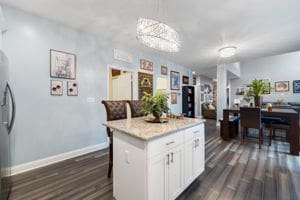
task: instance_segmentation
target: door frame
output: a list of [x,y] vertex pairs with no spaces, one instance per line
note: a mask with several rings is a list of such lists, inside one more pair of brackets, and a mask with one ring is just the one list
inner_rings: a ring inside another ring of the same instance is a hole
[[125,71],[131,72],[132,73],[131,86],[131,100],[137,99],[137,92],[134,91],[137,91],[137,74],[135,70],[130,68],[124,67],[108,64],[107,67],[107,88],[106,86],[107,94],[106,99],[109,99],[109,92],[110,80],[109,82],[110,76],[110,69],[115,69]]

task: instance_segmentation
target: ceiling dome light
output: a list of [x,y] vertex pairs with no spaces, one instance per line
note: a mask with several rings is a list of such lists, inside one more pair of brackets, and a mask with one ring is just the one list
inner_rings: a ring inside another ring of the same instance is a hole
[[137,39],[143,44],[149,47],[163,51],[170,52],[178,52],[180,48],[179,34],[174,29],[167,25],[158,21],[150,19],[143,18],[139,18],[138,20],[137,27]]
[[229,46],[227,47],[226,47],[219,49],[219,56],[223,58],[226,58],[231,57],[235,55],[236,51],[237,48],[234,46]]

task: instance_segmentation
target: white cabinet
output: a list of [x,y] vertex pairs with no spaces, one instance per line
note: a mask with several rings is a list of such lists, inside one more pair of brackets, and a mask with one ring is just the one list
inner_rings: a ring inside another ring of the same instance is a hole
[[193,180],[201,174],[204,169],[204,124],[198,124],[196,126],[175,132],[167,135],[163,137],[148,141],[143,141],[122,133],[118,131],[114,131],[113,139],[114,141],[114,187],[113,192],[116,200],[174,200],[188,187]]

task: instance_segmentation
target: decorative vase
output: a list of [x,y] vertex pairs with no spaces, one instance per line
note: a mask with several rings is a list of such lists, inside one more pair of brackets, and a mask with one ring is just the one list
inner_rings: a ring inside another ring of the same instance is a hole
[[255,103],[255,107],[261,107],[262,97],[263,96],[255,96],[254,99]]
[[161,119],[161,114],[157,112],[154,112],[152,113],[155,118],[154,118],[153,122],[158,123],[160,123],[161,122],[160,117]]

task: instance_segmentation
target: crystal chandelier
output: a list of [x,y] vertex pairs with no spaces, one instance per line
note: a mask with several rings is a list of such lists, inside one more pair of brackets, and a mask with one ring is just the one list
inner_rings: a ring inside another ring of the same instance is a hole
[[168,52],[178,52],[180,48],[179,34],[174,29],[167,25],[158,21],[150,19],[144,18],[140,18],[138,19],[137,28],[137,38],[140,42],[149,47]]

